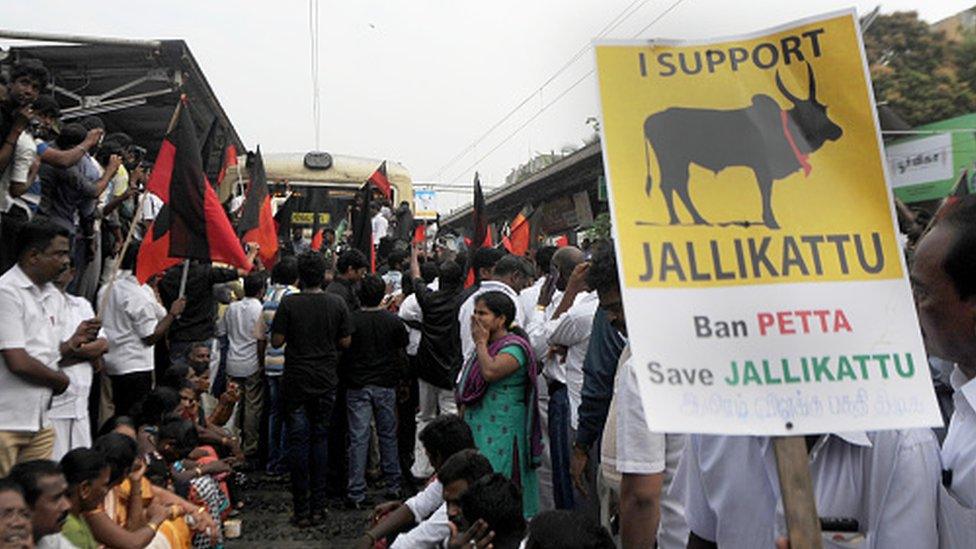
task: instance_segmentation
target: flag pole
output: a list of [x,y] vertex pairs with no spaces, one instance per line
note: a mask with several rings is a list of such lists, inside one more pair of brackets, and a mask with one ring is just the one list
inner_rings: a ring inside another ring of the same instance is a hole
[[185,296],[185,292],[188,274],[190,263],[190,259],[184,259],[183,261],[181,279],[179,289],[178,298],[181,298]]
[[[150,193],[148,190],[144,190],[141,194],[135,214],[135,216],[130,224],[127,234],[117,258],[113,263],[111,273],[103,295],[100,301],[95,319],[100,319],[103,311],[118,275],[121,263],[133,238],[135,228],[138,223],[138,219],[142,212],[145,203]],[[174,128],[178,120],[186,95],[182,94],[167,126],[166,135],[168,135]]]

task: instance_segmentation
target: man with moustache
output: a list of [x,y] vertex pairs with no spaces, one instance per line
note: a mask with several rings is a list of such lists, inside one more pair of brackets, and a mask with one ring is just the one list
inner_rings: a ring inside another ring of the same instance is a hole
[[23,488],[25,500],[31,511],[31,524],[35,546],[39,549],[70,549],[74,547],[60,532],[68,516],[70,505],[67,482],[57,463],[49,460],[35,460],[17,464],[11,471],[9,478],[15,481]]
[[58,366],[62,359],[71,359],[88,343],[96,337],[100,324],[96,319],[82,321],[66,341],[61,340],[65,310],[64,298],[52,282],[69,266],[69,231],[45,218],[36,218],[24,225],[19,237],[17,264],[0,277],[0,363],[0,476],[5,476],[15,464],[28,460],[49,458],[53,449],[54,433],[47,412],[53,394],[61,394],[68,388],[69,378]]

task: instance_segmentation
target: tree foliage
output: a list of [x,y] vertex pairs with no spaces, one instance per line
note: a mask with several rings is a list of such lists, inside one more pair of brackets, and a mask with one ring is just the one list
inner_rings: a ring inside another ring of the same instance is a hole
[[950,42],[942,32],[932,31],[926,22],[919,20],[916,12],[897,12],[879,16],[864,35],[864,42],[877,101],[885,102],[907,122],[914,126],[973,112],[976,108],[976,37],[967,36],[960,42]]

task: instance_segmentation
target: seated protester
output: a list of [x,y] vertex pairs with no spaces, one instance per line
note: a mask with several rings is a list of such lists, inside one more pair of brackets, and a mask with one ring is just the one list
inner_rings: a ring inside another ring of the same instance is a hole
[[191,366],[185,373],[187,378],[178,380],[184,371],[184,365],[173,365],[166,372],[173,371],[164,376],[169,384],[175,384],[179,395],[180,404],[177,415],[194,423],[197,427],[201,440],[218,448],[221,454],[231,454],[243,463],[244,457],[237,437],[232,436],[223,427],[231,418],[234,408],[240,397],[236,383],[231,382],[218,400],[217,405],[209,416],[204,415],[201,399],[208,383],[201,380],[201,376],[197,376]]
[[347,502],[354,506],[362,504],[366,495],[365,474],[371,427],[374,421],[379,443],[381,462],[388,499],[399,498],[400,472],[397,443],[396,386],[403,374],[404,350],[408,342],[406,327],[398,317],[382,307],[386,286],[383,280],[375,275],[368,275],[362,279],[359,295],[362,308],[351,313],[352,340],[339,371],[347,389],[346,398],[349,422],[349,465]]
[[549,510],[536,515],[530,522],[528,526],[528,535],[525,542],[524,549],[614,549],[616,546],[609,532],[589,516],[583,513],[564,510]]
[[[118,433],[111,433],[98,439],[92,451],[100,455],[110,470],[107,482],[107,490],[97,508],[85,512],[84,520],[96,542],[107,547],[137,549],[148,546],[158,536],[170,542],[170,547],[189,547],[189,532],[185,523],[181,521],[182,529],[173,524],[164,524],[170,516],[170,510],[162,505],[143,506],[143,481],[144,466],[141,461],[135,469],[136,447],[135,441]],[[124,503],[120,503],[119,487],[124,481],[128,482]],[[152,493],[147,486],[150,498]]]
[[438,479],[443,487],[443,495],[444,503],[429,518],[407,533],[397,537],[391,548],[410,548],[427,546],[435,536],[443,536],[441,542],[447,542],[451,535],[451,525],[461,513],[460,508],[460,500],[471,485],[481,478],[494,473],[490,461],[474,449],[465,449],[451,456],[438,470]]
[[[405,502],[393,501],[379,505],[374,509],[373,520],[374,524],[357,542],[355,547],[366,549],[372,547],[378,540],[385,539],[413,525],[429,521],[436,512],[441,511],[446,515],[442,484],[436,479],[436,473],[448,458],[463,450],[476,448],[469,426],[457,415],[442,415],[431,421],[421,432],[419,436],[429,460],[435,471],[435,475],[423,490]],[[451,533],[446,520],[439,523],[427,522],[425,528],[410,538],[420,546],[439,546]]]
[[0,479],[0,546],[6,549],[30,549],[34,547],[32,535],[31,512],[25,500],[22,487],[14,481],[9,479]]
[[23,488],[26,501],[32,513],[31,520],[35,546],[40,549],[70,549],[74,547],[61,533],[72,503],[68,499],[68,485],[57,463],[49,460],[33,460],[19,463],[12,469],[8,478],[15,481]]
[[[199,440],[196,429],[191,422],[177,418],[170,418],[159,427],[157,450],[172,470],[177,494],[191,501],[195,505],[205,507],[216,526],[222,524],[222,520],[230,511],[230,500],[218,482],[218,478],[229,473],[231,469],[224,461],[217,459],[211,454],[201,459],[194,460],[190,457],[199,453]],[[217,528],[209,535],[205,532],[196,532],[193,537],[193,547],[221,547],[223,543],[223,533],[221,528]],[[215,539],[210,538],[216,532]]]
[[[198,423],[200,404],[197,396],[189,382],[184,381],[179,393],[180,407],[181,412],[174,415],[189,421],[196,426],[197,435],[200,441],[200,446],[190,457],[194,459],[205,458],[204,463],[219,461],[219,468],[232,463],[243,463],[244,459],[239,446],[235,437],[231,437],[222,429]],[[235,475],[220,474],[219,480],[222,488],[229,498],[236,500],[233,496],[236,492]],[[237,390],[232,387],[225,392],[226,395]],[[233,403],[228,409],[232,409]],[[219,458],[227,458],[225,461]]]
[[[70,382],[67,390],[52,399],[48,413],[55,435],[51,459],[58,460],[74,448],[91,446],[91,428],[89,420],[88,402],[94,373],[93,361],[99,361],[108,349],[108,343],[105,337],[100,337],[92,342],[82,345],[76,353],[79,357],[73,365],[64,360],[62,370],[68,377]],[[75,275],[76,270],[73,265],[60,274],[55,281],[55,286],[61,291],[65,305],[64,313],[66,326],[75,326],[95,315],[90,302],[83,298],[67,293],[67,287]],[[82,361],[82,354],[89,359]]]
[[156,386],[168,387],[177,390],[184,386],[184,382],[190,382],[190,386],[194,388],[195,375],[189,366],[185,364],[173,364],[166,368],[156,381]]
[[[140,455],[147,456],[156,452],[156,439],[159,427],[169,416],[178,415],[182,407],[180,392],[165,386],[158,386],[133,408],[133,421],[135,425]],[[116,419],[111,419],[106,422],[106,425],[118,420],[116,415]]]
[[[166,462],[157,448],[160,426],[173,419],[178,419],[183,403],[194,398],[186,395],[186,390],[179,393],[169,387],[158,387],[136,406],[137,414],[133,422],[136,426],[136,436],[140,454],[151,467],[160,462]],[[199,474],[196,469],[197,464],[202,473],[224,476],[231,468],[225,460],[207,458],[205,463],[190,463],[185,471],[168,476],[179,482],[187,482]],[[192,460],[212,455],[210,447],[195,449],[188,457]],[[106,423],[117,422],[113,429],[125,432],[125,428],[118,425],[121,421],[117,418]],[[195,423],[190,421],[191,426]]]
[[[146,462],[138,456],[133,429],[124,423],[119,423],[115,430],[99,437],[94,448],[104,454],[113,470],[111,482],[113,486],[104,504],[106,514],[120,526],[133,530],[139,527],[152,511],[152,506],[163,506],[168,512],[166,519],[160,526],[156,539],[173,548],[190,546],[191,540],[189,523],[193,522],[193,531],[216,533],[216,526],[205,508],[195,505],[164,487],[154,484],[146,475],[148,468]],[[184,520],[185,516],[191,516],[192,520]]]
[[488,541],[495,549],[517,549],[525,538],[526,524],[522,507],[522,496],[517,486],[503,475],[499,473],[493,473],[474,482],[460,498],[460,514],[451,517],[452,529],[453,534],[448,547],[468,547]]
[[[854,519],[865,539],[860,547],[879,549],[893,547],[938,548],[937,513],[940,470],[937,443],[930,429],[912,429],[872,432],[847,432],[807,437],[811,475],[819,517]],[[683,502],[690,533],[687,547],[695,549],[713,547],[772,547],[776,537],[786,532],[773,447],[770,437],[690,435],[671,490]]]
[[[101,546],[96,540],[89,525],[88,516],[99,513],[99,509],[108,491],[108,486],[111,470],[107,462],[100,452],[89,448],[77,448],[67,453],[62,459],[60,464],[68,485],[68,496],[71,506],[67,519],[62,529],[62,533],[69,542],[79,549],[96,549]],[[141,535],[146,540],[140,547],[145,546],[155,534],[155,528],[147,526],[142,529]]]

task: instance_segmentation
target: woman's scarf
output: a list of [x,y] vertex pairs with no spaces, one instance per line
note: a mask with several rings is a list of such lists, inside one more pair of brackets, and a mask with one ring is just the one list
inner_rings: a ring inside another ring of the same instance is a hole
[[[538,401],[537,379],[539,374],[537,361],[531,346],[523,337],[513,333],[509,333],[488,345],[488,354],[494,358],[505,346],[516,345],[522,349],[527,358],[528,382],[526,387],[527,421],[526,430],[529,440],[529,467],[534,468],[541,466],[543,449],[541,423]],[[484,396],[489,383],[484,379],[476,352],[464,365],[455,391],[456,401],[461,406],[469,406],[480,402]]]

